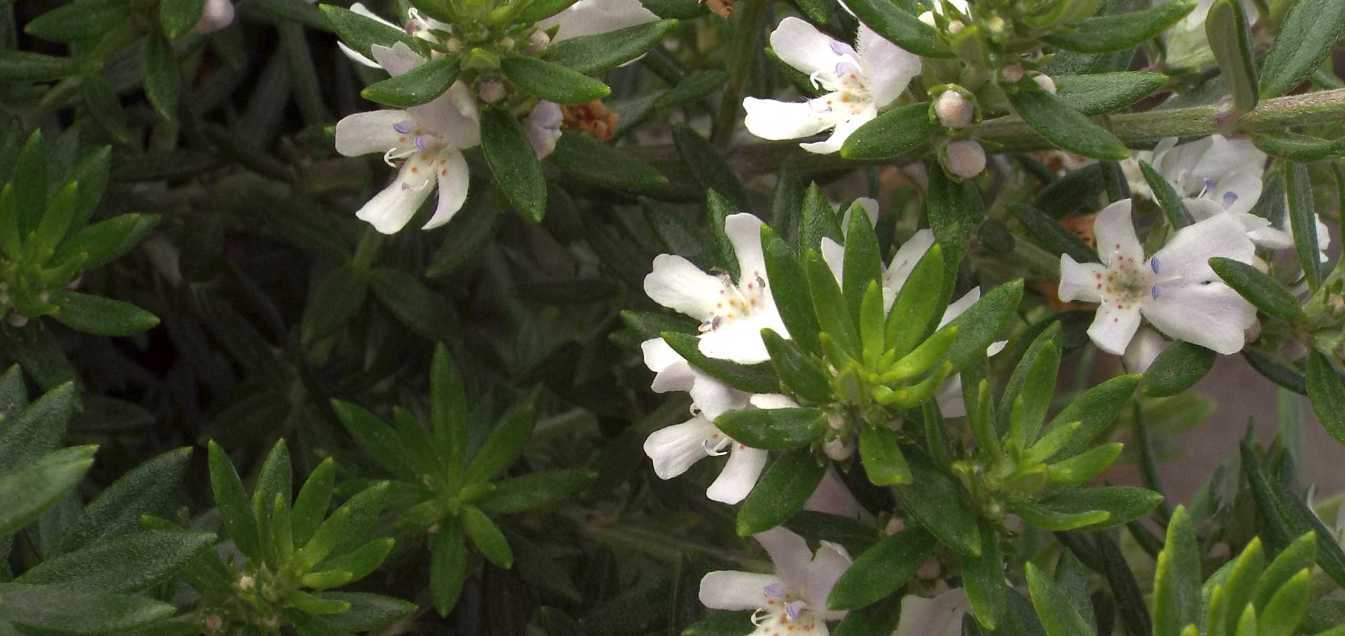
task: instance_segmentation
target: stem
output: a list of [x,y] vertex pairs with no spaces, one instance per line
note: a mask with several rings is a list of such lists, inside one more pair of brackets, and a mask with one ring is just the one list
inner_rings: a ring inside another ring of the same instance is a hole
[[728,58],[729,77],[716,116],[712,133],[712,143],[726,145],[731,138],[738,122],[742,98],[758,52],[761,48],[759,42],[763,30],[762,26],[769,15],[769,3],[764,0],[752,0],[741,4],[741,10],[735,15]]

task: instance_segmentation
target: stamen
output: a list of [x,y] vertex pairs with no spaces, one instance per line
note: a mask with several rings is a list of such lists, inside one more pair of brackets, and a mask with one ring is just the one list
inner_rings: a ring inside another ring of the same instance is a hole
[[406,120],[395,123],[392,128],[397,132],[401,134],[408,134],[411,130],[411,121]]
[[794,601],[786,605],[786,613],[790,620],[797,620],[802,612],[806,607],[806,604],[802,601]]
[[1223,204],[1225,208],[1231,207],[1239,198],[1238,194],[1232,191],[1228,191],[1223,194],[1222,199]]
[[415,139],[415,145],[418,149],[422,151],[426,150],[426,145],[427,143],[424,135],[417,135]]
[[1160,273],[1160,263],[1159,258],[1155,257],[1150,259],[1150,264],[1151,268],[1154,273]]
[[785,590],[783,586],[780,582],[773,582],[763,588],[763,593],[769,598],[777,599],[785,597]]

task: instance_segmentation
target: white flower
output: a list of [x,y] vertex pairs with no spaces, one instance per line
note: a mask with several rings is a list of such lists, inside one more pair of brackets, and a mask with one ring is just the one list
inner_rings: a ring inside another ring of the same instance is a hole
[[208,34],[226,28],[235,20],[235,9],[231,0],[205,0],[201,17],[192,29],[195,33]]
[[1053,95],[1057,93],[1057,87],[1053,79],[1049,75],[1039,73],[1032,76],[1032,78],[1039,88],[1044,91]]
[[909,595],[902,598],[899,627],[892,636],[961,636],[963,617],[970,611],[970,604],[963,588],[956,588],[944,592],[932,598]]
[[803,149],[822,154],[837,152],[852,132],[877,116],[879,110],[895,101],[921,69],[920,58],[883,39],[865,26],[860,25],[857,37],[857,49],[823,34],[810,24],[798,18],[790,17],[783,20],[770,36],[771,47],[784,62],[808,75],[814,85],[827,91],[826,95],[803,102],[785,102],[747,97],[744,101],[747,129],[756,136],[770,140],[796,139],[835,129],[826,141],[800,144]]
[[1217,215],[1179,230],[1164,247],[1146,261],[1131,220],[1131,200],[1113,202],[1096,216],[1094,231],[1102,264],[1077,262],[1067,254],[1061,255],[1061,280],[1058,293],[1061,300],[1101,303],[1088,334],[1100,349],[1118,355],[1123,354],[1139,326],[1142,316],[1166,336],[1200,345],[1226,355],[1243,349],[1246,330],[1255,322],[1256,310],[1216,276],[1207,263],[1211,257],[1224,257],[1250,264],[1256,250],[1239,225],[1229,215]]
[[[451,31],[452,27],[446,23],[425,16],[414,8],[409,10],[405,26],[399,26],[379,16],[366,7],[363,3],[357,2],[349,6],[352,12],[364,17],[378,22],[391,28],[404,31],[412,36],[433,42],[439,39],[431,31]],[[362,65],[374,68],[383,68],[378,61],[365,56],[342,42],[338,40],[338,47],[348,58]]]
[[945,4],[954,8],[964,15],[969,15],[970,9],[967,0],[933,0],[933,10],[922,12],[918,17],[919,20],[930,26],[936,26],[935,14],[944,15],[946,12]]
[[1169,343],[1156,331],[1146,326],[1139,329],[1123,354],[1123,365],[1129,373],[1142,373],[1146,372],[1158,355],[1164,351]]
[[826,636],[829,632],[825,622],[843,619],[847,612],[827,610],[826,600],[835,583],[853,561],[844,548],[823,540],[815,555],[802,537],[780,526],[753,536],[767,551],[775,567],[774,575],[732,571],[714,571],[707,573],[701,582],[699,596],[702,603],[709,608],[734,611],[755,610],[752,619],[757,628],[752,634],[759,636],[787,633],[791,636]]
[[538,23],[542,29],[549,30],[554,27],[558,28],[551,42],[614,31],[659,20],[658,16],[647,9],[637,0],[578,0],[563,11]]
[[735,252],[740,272],[737,282],[725,274],[713,275],[704,272],[685,258],[668,254],[658,255],[653,262],[653,270],[644,280],[645,293],[657,303],[701,321],[699,348],[704,355],[747,364],[764,362],[770,358],[760,335],[762,328],[770,328],[787,339],[788,333],[779,315],[769,287],[760,240],[761,221],[751,214],[740,213],[728,216],[725,221],[725,232]]
[[[357,216],[384,234],[394,233],[404,227],[438,184],[439,199],[435,212],[423,230],[445,225],[458,211],[466,199],[469,183],[468,167],[461,151],[480,144],[479,116],[475,100],[467,86],[460,81],[454,83],[444,94],[425,104],[404,110],[382,110],[346,116],[337,124],[335,132],[336,150],[347,157],[382,152],[387,162],[402,161],[398,175],[391,185],[376,195],[357,212]],[[376,45],[371,50],[380,65],[396,77],[425,61],[402,42],[390,48]]]
[[944,164],[951,173],[962,180],[974,177],[984,171],[987,159],[983,148],[976,140],[959,140],[948,143],[945,147]]
[[852,519],[863,520],[871,520],[872,516],[855,497],[833,466],[828,466],[823,478],[815,490],[806,501],[804,505],[805,510],[840,516]]
[[559,105],[553,102],[541,100],[531,110],[524,123],[525,130],[530,144],[539,160],[547,157],[553,152],[562,133],[561,128],[563,121],[563,112]]
[[[1180,27],[1185,30],[1201,29],[1215,0],[1198,0],[1196,8],[1181,21]],[[1254,24],[1260,15],[1254,0],[1241,0],[1240,3],[1249,24]]]

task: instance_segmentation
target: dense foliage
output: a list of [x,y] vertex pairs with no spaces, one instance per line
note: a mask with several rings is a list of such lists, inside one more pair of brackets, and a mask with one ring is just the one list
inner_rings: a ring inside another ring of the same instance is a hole
[[[1345,188],[1345,83],[1339,69],[1345,2],[1329,0],[394,0],[313,4],[302,0],[9,0],[0,6],[0,433],[0,634],[608,634],[917,636],[930,634],[1345,635],[1345,505],[1317,494],[1299,462],[1303,425],[1345,445],[1345,270],[1336,265]],[[1178,434],[1211,430],[1243,439],[1193,494],[1164,490],[1159,465],[1182,465]],[[1217,396],[1265,388],[1278,398],[1277,437],[1260,445],[1243,415],[1217,409]]]

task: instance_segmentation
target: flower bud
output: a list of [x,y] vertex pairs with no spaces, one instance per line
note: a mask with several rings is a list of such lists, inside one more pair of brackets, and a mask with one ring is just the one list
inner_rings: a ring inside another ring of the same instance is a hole
[[208,34],[226,28],[234,21],[235,10],[231,0],[206,0],[201,16],[192,29],[195,33]]
[[825,454],[831,459],[837,461],[843,461],[847,460],[853,456],[855,448],[851,440],[847,437],[837,437],[824,442],[823,449]]
[[483,102],[489,104],[493,104],[503,99],[506,93],[506,89],[503,83],[497,80],[483,80],[477,84],[477,94],[479,99]]
[[1008,83],[1015,83],[1022,80],[1024,73],[1024,69],[1019,65],[1014,64],[1005,66],[1000,69],[1000,76],[1002,81]]
[[1048,75],[1042,74],[1037,74],[1032,77],[1033,79],[1040,88],[1044,91],[1051,94],[1057,94],[1057,88],[1055,82]]
[[527,52],[532,53],[537,53],[543,50],[550,43],[551,39],[547,33],[541,29],[536,29],[528,38]]
[[969,100],[956,90],[947,90],[939,95],[935,103],[935,111],[941,125],[947,128],[958,129],[964,128],[971,124],[975,109]]
[[905,530],[905,524],[903,519],[898,517],[892,517],[885,526],[884,533],[888,535],[894,535]]
[[945,148],[944,166],[952,174],[963,179],[975,177],[985,170],[986,162],[986,157],[983,147],[977,142],[972,140],[951,141]]
[[965,24],[958,20],[953,20],[949,22],[947,29],[950,34],[955,34],[959,33],[965,29]]

